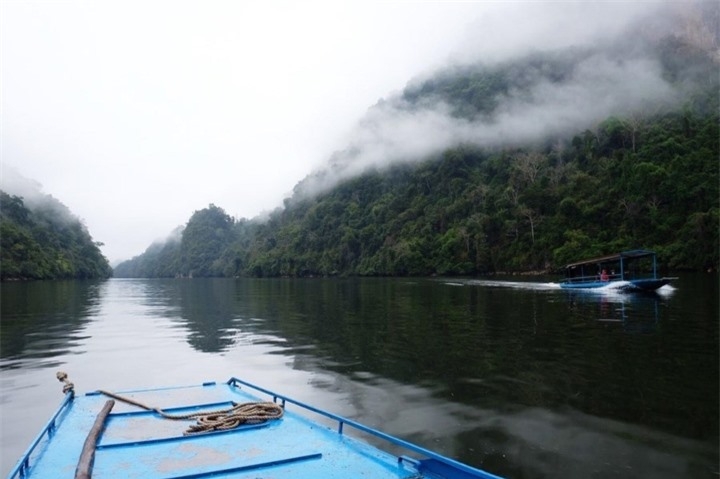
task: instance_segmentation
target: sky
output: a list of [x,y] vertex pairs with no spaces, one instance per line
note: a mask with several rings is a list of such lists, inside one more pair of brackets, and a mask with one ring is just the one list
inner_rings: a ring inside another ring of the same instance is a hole
[[[667,4],[650,2],[332,1],[177,1],[173,0],[75,1],[2,0],[0,14],[1,133],[0,186],[10,169],[41,184],[43,192],[58,199],[83,221],[112,264],[131,258],[187,222],[192,213],[213,203],[235,218],[251,218],[279,207],[300,180],[325,164],[334,152],[358,143],[391,144],[403,155],[416,154],[460,139],[497,137],[501,131],[447,123],[447,118],[433,109],[419,122],[401,117],[378,138],[376,129],[366,129],[380,110],[369,108],[401,91],[409,82],[445,66],[476,61],[495,62],[534,50],[588,44],[621,31],[632,21]],[[627,89],[627,96],[646,93],[647,100],[669,93],[649,64],[637,71],[619,71],[614,64],[602,78],[618,76],[608,87],[625,83],[629,75],[648,75],[642,83],[653,88]],[[437,140],[423,143],[426,131],[460,131]],[[578,105],[568,100],[560,114],[571,117]],[[388,151],[368,148],[375,161],[381,161]],[[588,81],[600,81],[597,72],[587,69]],[[534,105],[538,119],[546,117],[542,106]],[[552,92],[560,102],[564,93]]]

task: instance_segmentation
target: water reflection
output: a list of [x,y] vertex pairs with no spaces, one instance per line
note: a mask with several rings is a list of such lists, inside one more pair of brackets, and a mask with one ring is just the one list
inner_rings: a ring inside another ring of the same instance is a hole
[[[545,466],[574,475],[589,464],[581,458],[600,446],[595,466],[599,475],[621,477],[627,470],[652,458],[660,470],[675,471],[688,467],[686,462],[707,464],[713,454],[702,448],[701,458],[680,459],[640,440],[622,437],[648,438],[651,432],[672,437],[704,438],[717,436],[717,392],[708,373],[707,356],[690,354],[693,348],[713,347],[686,331],[678,344],[677,323],[668,319],[669,296],[597,295],[570,294],[551,286],[514,284],[510,287],[457,282],[362,280],[340,280],[235,282],[234,328],[273,343],[277,352],[293,356],[296,367],[317,368],[352,380],[352,401],[363,418],[372,420],[374,410],[387,422],[390,417],[380,391],[404,391],[404,385],[416,385],[431,396],[423,400],[422,414],[432,412],[460,429],[447,436],[468,444],[453,444],[469,462],[520,477]],[[406,436],[428,445],[430,424],[415,415],[413,421],[400,421],[418,428]],[[614,466],[610,458],[620,450],[635,451]],[[541,438],[557,437],[556,446],[543,445]],[[626,429],[608,433],[609,425],[624,424]],[[372,394],[357,396],[363,383]],[[708,422],[708,416],[696,412],[704,409],[715,420]],[[646,333],[646,338],[639,341],[635,333]]]
[[[554,411],[543,408],[528,408],[514,413],[498,411],[475,411],[477,421],[471,421],[474,427],[459,434],[458,441],[470,444],[491,446],[484,450],[484,464],[491,470],[502,471],[509,477],[600,477],[604,478],[641,477],[665,478],[688,477],[709,477],[714,473],[716,450],[712,444],[660,432],[654,429],[632,423],[594,416],[573,410]],[[466,448],[461,461],[474,454]]]
[[200,352],[215,353],[225,351],[234,344],[236,330],[234,323],[238,304],[233,293],[233,281],[219,279],[208,279],[204,280],[163,280],[147,281],[143,283],[144,289],[140,300],[147,310],[143,312],[160,318],[168,318],[184,330],[188,330],[187,341],[192,347]]
[[614,291],[595,292],[591,291],[565,291],[565,297],[571,314],[577,318],[605,324],[609,327],[614,324],[629,333],[649,333],[655,331],[661,321],[663,313],[667,317],[667,306],[674,290],[669,288],[661,293],[656,292],[638,293],[626,293]]
[[[446,284],[428,280],[396,281],[366,279],[328,280],[257,280],[179,282],[173,298],[190,333],[187,341],[201,351],[228,351],[236,341],[249,340],[272,345],[277,354],[295,355],[297,362],[310,355],[319,368],[370,383],[378,378],[432,388],[433,395],[477,407],[513,411],[536,407],[552,410],[568,408],[595,416],[635,422],[690,437],[717,433],[717,421],[708,427],[708,416],[699,416],[686,405],[691,402],[717,416],[717,392],[705,378],[718,367],[706,364],[706,355],[688,354],[694,348],[717,349],[692,332],[677,333],[677,322],[663,320],[669,298],[572,294],[556,288],[477,287],[477,282]],[[654,333],[641,340],[629,333]]]
[[23,367],[28,363],[33,367],[56,367],[58,363],[55,358],[69,353],[79,342],[86,338],[82,334],[83,328],[98,311],[104,286],[103,282],[77,281],[39,281],[28,283],[3,282],[0,288],[0,317],[2,333],[0,337],[0,369],[13,369]]
[[[547,282],[367,278],[363,279],[112,280],[109,294],[102,284],[55,283],[50,290],[3,292],[2,366],[27,359],[24,365],[55,361],[54,354],[83,352],[83,361],[68,359],[80,384],[111,380],[125,387],[131,371],[139,385],[176,384],[195,374],[202,380],[236,374],[240,376],[257,375],[263,384],[277,380],[285,392],[309,391],[304,399],[473,464],[510,477],[673,477],[703,477],[717,468],[718,416],[718,287],[704,281],[656,297],[569,292]],[[7,373],[5,382],[18,381],[12,400],[28,385],[23,369]],[[17,425],[8,421],[3,449],[13,445],[11,435],[27,428],[18,418]],[[30,393],[13,410],[31,414]],[[79,349],[73,344],[88,335]]]

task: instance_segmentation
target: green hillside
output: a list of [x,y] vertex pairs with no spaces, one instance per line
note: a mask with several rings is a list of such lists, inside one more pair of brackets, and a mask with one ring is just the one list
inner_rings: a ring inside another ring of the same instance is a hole
[[61,203],[50,196],[44,196],[40,201],[35,201],[32,208],[28,207],[22,197],[10,195],[0,190],[0,280],[43,279],[79,279],[106,278],[112,276],[112,270],[107,260],[102,254],[97,243],[93,241],[85,226]]
[[[265,220],[236,220],[214,205],[194,213],[177,240],[149,248],[145,253],[115,268],[116,276],[163,277],[188,276],[432,275],[470,275],[504,271],[550,270],[572,260],[634,248],[656,249],[664,268],[698,270],[718,267],[720,121],[717,53],[672,36],[659,40],[651,46],[662,76],[679,98],[605,116],[590,127],[568,128],[537,139],[512,141],[483,147],[464,141],[444,150],[390,166],[370,166],[330,188],[316,189],[335,170],[351,166],[360,156],[354,147],[334,156],[328,169],[309,176],[295,188],[295,194]],[[452,117],[469,123],[480,118],[490,126],[507,110],[508,97],[521,98],[536,94],[538,85],[562,88],[597,52],[577,49],[549,54],[537,54],[505,64],[468,66],[442,71],[424,80],[412,82],[401,94],[384,102],[411,112],[442,101]]]

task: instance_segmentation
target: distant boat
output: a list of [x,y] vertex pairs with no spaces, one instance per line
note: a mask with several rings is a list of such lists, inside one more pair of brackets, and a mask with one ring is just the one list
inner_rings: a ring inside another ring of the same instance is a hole
[[[494,475],[356,422],[235,378],[223,383],[210,382],[188,387],[139,389],[117,393],[98,391],[75,395],[65,373],[58,373],[58,378],[65,383],[65,399],[13,470],[8,479],[110,478],[179,479],[220,477],[254,479],[260,477],[303,479],[341,478],[404,479],[501,479]],[[348,433],[355,431],[371,438],[374,445]],[[399,450],[411,455],[396,455]],[[117,400],[118,407],[111,412]]]
[[656,253],[648,250],[631,250],[611,255],[593,258],[569,264],[564,267],[566,278],[559,283],[562,289],[590,289],[606,287],[614,283],[619,289],[629,291],[654,291],[669,283],[676,278],[672,277],[657,277]]

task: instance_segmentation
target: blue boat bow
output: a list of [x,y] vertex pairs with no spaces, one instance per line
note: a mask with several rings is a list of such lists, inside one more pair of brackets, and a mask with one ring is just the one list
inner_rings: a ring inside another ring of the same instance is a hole
[[[66,392],[64,401],[11,473],[9,479],[52,479],[69,477],[104,478],[183,479],[213,477],[232,478],[256,478],[260,477],[312,479],[365,477],[376,479],[446,479],[499,478],[494,475],[362,424],[236,378],[232,378],[225,383],[208,382],[198,386],[127,391],[111,395],[117,399],[117,406],[112,413],[106,393],[98,391],[76,396],[71,388]],[[166,420],[163,416],[190,418],[219,409],[228,410],[239,404],[258,401],[281,406],[282,412],[271,420],[252,420],[231,429],[187,435],[187,421]],[[358,431],[371,438],[373,445],[346,433],[346,429]],[[403,455],[393,455],[387,449],[403,450]],[[88,458],[83,452],[83,443],[90,450]],[[144,407],[146,403],[157,407]]]

